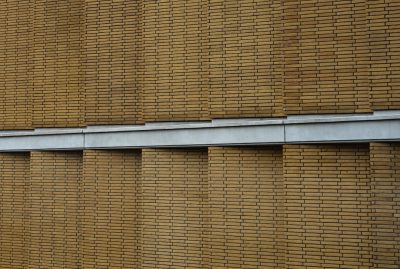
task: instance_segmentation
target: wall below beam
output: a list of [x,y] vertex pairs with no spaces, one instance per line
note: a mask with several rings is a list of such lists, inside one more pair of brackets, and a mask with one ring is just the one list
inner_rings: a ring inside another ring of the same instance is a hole
[[255,119],[238,119],[216,120],[204,122],[190,122],[186,123],[176,122],[153,123],[144,125],[104,126],[93,126],[85,128],[55,128],[37,129],[30,131],[10,131],[0,132],[0,151],[7,152],[41,150],[62,150],[124,148],[146,148],[193,147],[239,145],[258,145],[328,143],[337,143],[383,141],[400,141],[400,111],[382,111],[370,114],[321,115],[317,116],[293,116],[285,118]]

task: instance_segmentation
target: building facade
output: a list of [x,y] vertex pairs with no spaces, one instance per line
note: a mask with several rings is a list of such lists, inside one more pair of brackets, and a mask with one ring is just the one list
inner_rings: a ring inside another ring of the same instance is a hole
[[141,269],[218,268],[352,268],[387,269],[400,267],[400,1],[380,0],[313,0],[268,1],[254,0],[7,0],[0,3],[0,236],[0,268],[72,268],[136,268]]

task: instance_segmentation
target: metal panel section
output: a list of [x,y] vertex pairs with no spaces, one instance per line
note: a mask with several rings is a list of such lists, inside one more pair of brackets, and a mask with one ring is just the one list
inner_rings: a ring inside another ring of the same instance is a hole
[[132,126],[92,126],[85,128],[38,129],[31,131],[8,131],[0,132],[0,151],[7,152],[41,150],[60,150],[130,148],[194,147],[237,145],[299,144],[314,143],[334,143],[384,141],[400,141],[400,113],[395,111],[371,114],[290,116],[286,119],[236,119],[181,123],[177,122],[163,123],[156,123]]

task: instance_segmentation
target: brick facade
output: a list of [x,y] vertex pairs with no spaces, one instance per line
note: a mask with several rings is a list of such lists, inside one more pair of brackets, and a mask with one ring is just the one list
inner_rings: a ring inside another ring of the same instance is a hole
[[5,1],[0,4],[0,34],[2,37],[0,40],[0,59],[1,63],[0,70],[0,111],[2,116],[0,118],[0,129],[4,130],[11,129],[31,129],[31,124],[32,86],[33,88],[30,72],[32,61],[32,52],[30,48],[32,41],[31,25],[32,21],[31,15],[31,5],[29,0],[20,1],[17,0],[13,1]]
[[223,147],[225,148],[211,147],[209,151],[209,171],[208,192],[209,210],[210,260],[211,268],[284,268],[284,249],[282,189],[283,185],[282,162],[282,151],[280,147],[235,148]]
[[79,199],[79,183],[81,179],[82,165],[82,154],[79,152],[32,152],[30,162],[30,175],[27,199],[28,200],[29,220],[26,228],[28,232],[28,268],[79,268],[80,260],[79,248],[80,244]]
[[140,151],[111,151],[89,150],[84,152],[83,159],[83,175],[80,184],[80,196],[81,249],[80,254],[83,268],[138,268],[138,261],[140,256],[139,233],[139,223],[138,218],[140,211],[139,203],[141,166]]
[[29,169],[30,161],[28,153],[4,153],[0,155],[0,189],[1,193],[0,204],[0,268],[8,268],[15,269],[28,267],[28,234],[28,223],[30,214],[28,197],[29,189]]
[[83,9],[82,0],[60,1],[51,1],[39,0],[34,2],[31,9],[33,24],[30,29],[33,35],[33,40],[30,48],[33,63],[32,70],[32,88],[30,89],[33,94],[32,101],[32,127],[68,127],[81,126],[83,123],[83,116],[84,93],[82,87],[82,77],[83,66],[81,44],[81,40]]
[[141,117],[141,109],[139,79],[140,33],[139,15],[139,1],[114,1],[84,0],[84,8],[83,31],[81,36],[82,48],[84,84],[81,89],[84,93],[85,111],[84,116],[86,125],[107,124],[134,124],[139,122]]
[[30,156],[25,153],[0,153],[0,187],[2,194],[0,209],[0,264],[5,268],[78,268],[210,268],[398,268],[400,263],[399,232],[399,143],[372,143],[349,145],[292,145],[269,147],[211,147],[207,149],[156,149],[130,150],[86,150],[82,156],[81,152],[32,152]]
[[149,1],[107,1],[89,0],[59,1],[7,1],[1,4],[3,38],[0,44],[1,57],[3,64],[0,70],[0,97],[0,111],[5,116],[0,121],[0,129],[25,129],[43,127],[73,127],[91,125],[139,124],[144,122],[209,120],[213,118],[272,117],[296,114],[348,113],[400,108],[399,82],[396,77],[400,59],[398,51],[398,4],[392,1],[316,1],[312,3],[305,1],[219,1]]
[[[104,149],[64,151],[0,152],[0,268],[144,268],[213,268],[291,268],[355,268],[400,268],[400,144],[366,141],[362,144],[275,145],[190,147],[182,148]],[[180,1],[108,0],[9,0],[0,2],[0,130],[83,127],[97,125],[131,125],[157,122],[204,121],[225,118],[269,118],[296,115],[360,113],[400,109],[400,3],[387,0],[324,1],[196,0]],[[0,142],[8,141],[10,134],[1,133]],[[235,131],[239,128],[215,126],[211,127]],[[200,135],[207,135],[207,128],[203,128]]]
[[396,1],[379,0],[377,1],[367,1],[369,23],[368,27],[370,56],[369,71],[371,95],[370,98],[372,108],[376,110],[391,109],[399,109],[400,105],[400,85],[398,80],[400,73],[399,69],[400,55],[398,50],[400,42],[400,38],[399,34],[400,28],[399,20],[400,14],[400,3]]
[[191,150],[143,149],[142,181],[142,250],[141,257],[142,261],[141,268],[208,268],[207,231],[207,152],[203,150]]
[[375,268],[398,268],[400,264],[400,239],[399,235],[400,229],[400,145],[395,143],[371,143],[370,148],[371,155],[370,156],[371,167],[372,209],[373,218],[372,219],[373,251]]
[[284,147],[284,203],[286,246],[286,268],[373,268],[371,216],[371,182],[369,168],[369,150],[368,145],[320,145],[316,146],[300,145],[289,145]]
[[267,117],[283,115],[281,82],[282,76],[281,30],[281,12],[280,1],[259,1],[255,0],[233,1],[211,0],[209,4],[209,26],[208,38],[209,58],[208,62],[209,90],[209,109],[211,118],[250,117]]

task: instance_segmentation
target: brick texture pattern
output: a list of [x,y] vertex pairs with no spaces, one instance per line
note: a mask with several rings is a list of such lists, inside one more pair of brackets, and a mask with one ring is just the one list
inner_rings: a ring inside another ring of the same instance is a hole
[[386,0],[328,1],[266,1],[254,0],[236,1],[206,0],[175,1],[119,1],[79,0],[67,1],[45,0],[12,0],[0,3],[0,32],[3,37],[0,41],[0,112],[4,115],[0,120],[0,129],[26,129],[44,127],[76,127],[90,125],[140,124],[144,122],[208,120],[212,118],[260,117],[272,117],[296,114],[351,113],[400,108],[399,64],[399,2]]
[[80,216],[82,233],[81,237],[81,250],[82,268],[139,268],[138,261],[140,256],[138,215],[140,211],[139,205],[141,160],[139,151],[116,151],[89,150],[84,152],[82,181],[80,187],[80,204],[81,212]]
[[208,199],[210,207],[209,223],[209,243],[211,268],[284,268],[283,229],[282,182],[282,152],[280,147],[264,148],[223,148],[211,147],[209,151],[209,164]]
[[207,268],[207,194],[207,152],[203,150],[192,150],[184,149],[180,150],[154,149],[143,149],[142,172],[142,246],[142,269],[158,268],[162,269],[173,268]]
[[284,64],[283,78],[285,106],[286,114],[334,113],[361,112],[369,111],[368,64],[368,45],[367,24],[366,1],[362,0],[352,1],[315,1],[311,2],[299,0],[300,1],[287,1],[283,2],[284,32],[284,42],[283,46]]
[[206,53],[205,38],[207,27],[207,9],[206,2],[201,0],[189,0],[184,2],[177,0],[171,1],[142,1],[142,22],[143,30],[142,34],[143,58],[143,116],[145,121],[166,121],[199,120],[208,118],[207,99],[207,81],[205,65],[205,57]]
[[15,0],[11,1],[2,1],[0,4],[0,62],[0,111],[1,115],[0,120],[0,129],[29,129],[31,126],[31,118],[30,114],[31,108],[31,88],[30,69],[32,62],[30,47],[32,41],[30,29],[31,21],[31,5],[29,0]]
[[369,27],[368,32],[369,36],[370,58],[370,68],[371,102],[373,110],[392,109],[400,109],[400,54],[399,50],[400,42],[400,2],[396,1],[382,0],[375,0],[373,1],[366,1],[368,5],[368,11]]
[[141,112],[140,106],[139,77],[140,36],[139,13],[140,1],[115,1],[85,0],[84,32],[82,32],[85,80],[83,89],[85,93],[85,121],[87,125],[102,124],[135,124],[140,120]]
[[298,145],[289,145],[284,147],[284,203],[286,246],[286,268],[373,268],[371,217],[371,184],[369,168],[369,150],[368,145],[322,145],[318,146]]
[[208,66],[209,82],[209,109],[211,118],[248,117],[282,116],[281,70],[282,66],[281,43],[281,12],[280,1],[271,0],[267,1],[254,0],[236,1],[210,0],[209,5],[209,62]]
[[27,244],[28,240],[27,228],[27,224],[29,213],[29,204],[26,199],[27,189],[29,178],[29,153],[1,153],[0,156],[0,209],[0,268],[7,268],[12,269],[27,268],[28,262],[27,256],[28,252]]
[[396,143],[372,143],[370,147],[371,155],[370,154],[371,166],[372,192],[373,195],[372,214],[373,248],[373,252],[375,268],[399,268],[400,264],[400,172],[400,144]]
[[82,113],[83,103],[82,79],[81,36],[83,5],[81,0],[62,1],[50,0],[35,0],[32,8],[34,24],[32,28],[33,34],[32,52],[33,62],[33,100],[32,121],[33,127],[64,127],[81,126],[83,123]]
[[0,268],[227,268],[362,268],[381,269],[400,268],[399,175],[400,143],[372,143],[347,145],[291,145],[271,147],[211,147],[207,149],[154,149],[132,150],[88,150],[83,152],[41,152],[0,154]]
[[28,197],[29,205],[27,208],[30,214],[28,229],[29,233],[29,268],[67,268],[75,269],[80,267],[79,243],[79,232],[80,228],[79,217],[79,183],[81,176],[82,156],[81,152],[31,152],[29,191]]

